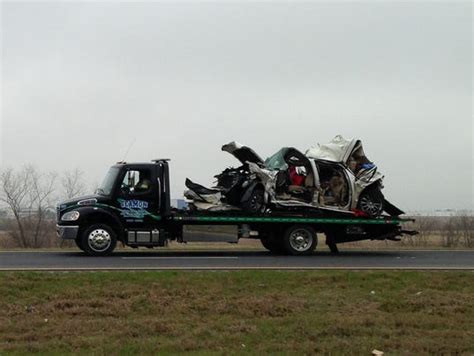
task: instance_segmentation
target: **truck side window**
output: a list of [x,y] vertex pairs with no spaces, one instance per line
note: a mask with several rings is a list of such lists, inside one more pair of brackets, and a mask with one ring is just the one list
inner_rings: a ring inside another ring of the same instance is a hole
[[129,195],[142,194],[146,194],[150,192],[152,188],[151,183],[151,175],[149,170],[144,169],[142,170],[131,170],[127,171],[121,184],[120,188],[122,193]]

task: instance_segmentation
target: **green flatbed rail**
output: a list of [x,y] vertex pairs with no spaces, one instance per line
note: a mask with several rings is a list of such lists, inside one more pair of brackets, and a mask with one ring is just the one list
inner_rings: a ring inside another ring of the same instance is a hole
[[212,223],[220,223],[218,222],[227,223],[303,223],[326,224],[364,224],[385,225],[389,224],[396,225],[405,222],[413,221],[412,219],[398,218],[379,218],[375,219],[357,218],[328,218],[306,217],[279,217],[257,216],[190,216],[176,215],[171,218],[173,221],[186,223],[199,222],[203,223],[207,222]]

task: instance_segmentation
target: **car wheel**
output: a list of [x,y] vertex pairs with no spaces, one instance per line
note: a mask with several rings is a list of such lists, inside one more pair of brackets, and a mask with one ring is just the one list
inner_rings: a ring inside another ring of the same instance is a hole
[[358,209],[362,211],[371,217],[377,217],[381,215],[383,211],[384,207],[384,197],[380,189],[376,188],[374,189],[368,189],[363,192],[362,193],[359,198],[358,205]]
[[315,232],[311,227],[302,225],[296,225],[288,228],[285,232],[283,238],[283,244],[285,249],[288,254],[295,255],[310,255],[315,248],[317,244],[317,236]]
[[115,248],[117,243],[117,239],[116,234],[112,228],[107,225],[103,224],[95,224],[87,228],[82,235],[82,239],[81,244],[83,248],[83,251],[92,256],[103,256],[111,254]]
[[245,211],[253,213],[259,213],[263,212],[265,208],[264,197],[264,190],[260,187],[255,187],[252,192],[246,201],[242,202],[242,207]]

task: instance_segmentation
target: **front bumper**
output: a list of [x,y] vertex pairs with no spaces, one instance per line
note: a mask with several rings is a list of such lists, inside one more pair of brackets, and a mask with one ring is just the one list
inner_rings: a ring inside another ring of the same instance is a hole
[[57,235],[62,239],[68,240],[72,240],[76,239],[79,230],[79,226],[64,226],[56,225]]

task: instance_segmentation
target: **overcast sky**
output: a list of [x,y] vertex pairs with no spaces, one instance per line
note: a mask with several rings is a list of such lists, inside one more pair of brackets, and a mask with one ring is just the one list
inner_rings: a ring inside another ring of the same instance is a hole
[[252,147],[265,158],[283,146],[294,146],[302,150],[319,142],[327,142],[336,134],[363,139],[367,154],[385,175],[385,196],[406,210],[425,210],[443,208],[473,208],[472,2],[398,3],[363,2],[345,3],[152,3],[68,2],[28,3],[1,2],[2,60],[1,165],[17,167],[31,162],[44,170],[82,169],[90,182],[99,181],[109,165],[123,159],[128,146],[135,140],[126,161],[146,161],[160,157],[171,157],[173,197],[182,196],[185,177],[209,185],[213,175],[237,162],[232,156],[219,150],[223,143],[236,140]]

